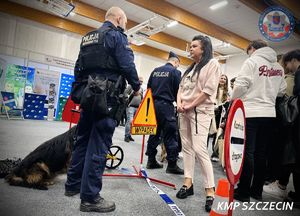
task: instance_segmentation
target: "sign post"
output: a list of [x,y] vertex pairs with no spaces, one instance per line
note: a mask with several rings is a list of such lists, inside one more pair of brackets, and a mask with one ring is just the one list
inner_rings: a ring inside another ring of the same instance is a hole
[[[154,103],[151,89],[147,89],[147,91],[135,115],[131,125],[131,134],[134,135],[143,135],[140,162],[140,169],[137,169],[134,165],[133,167],[136,173],[137,174],[128,174],[130,175],[122,174],[104,174],[104,176],[114,176],[125,177],[144,178],[144,177],[141,171],[142,169],[144,151],[145,135],[155,135],[156,133],[157,128],[157,124],[155,112]],[[166,185],[176,189],[176,188],[175,184],[174,184],[157,179],[153,178],[149,178],[151,181]]]
[[135,115],[131,125],[131,134],[134,135],[143,135],[142,144],[142,149],[141,153],[140,164],[143,164],[144,144],[145,140],[145,135],[154,135],[156,134],[157,124],[155,112],[154,103],[151,89],[148,89]]
[[[230,184],[229,199],[229,205],[233,202],[234,186],[238,181],[241,175],[244,157],[245,146],[246,136],[246,127],[245,112],[243,104],[240,99],[235,99],[232,103],[229,109],[226,125],[225,132],[224,142],[225,154],[225,165],[226,173],[228,180]],[[232,208],[230,208],[227,215],[232,216]]]
[[[147,89],[147,91],[135,115],[131,125],[131,134],[134,135],[143,135],[142,143],[142,147],[140,161],[140,165],[142,169],[144,151],[145,141],[145,135],[154,135],[156,134],[157,126],[156,116],[155,111],[154,102],[151,89]],[[151,180],[155,182],[167,185],[174,188],[175,190],[176,186],[174,184],[160,180],[152,178],[148,178]],[[138,172],[136,168],[135,169],[138,174],[138,175],[142,177],[141,168]]]

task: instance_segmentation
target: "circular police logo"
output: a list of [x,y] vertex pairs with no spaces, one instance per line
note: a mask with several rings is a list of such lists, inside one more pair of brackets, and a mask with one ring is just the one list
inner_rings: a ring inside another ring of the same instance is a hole
[[270,7],[266,9],[260,17],[259,20],[259,27],[260,31],[265,38],[269,40],[274,42],[278,42],[287,39],[289,36],[293,31],[295,24],[294,18],[290,12],[284,8],[280,7],[276,6],[278,7]]

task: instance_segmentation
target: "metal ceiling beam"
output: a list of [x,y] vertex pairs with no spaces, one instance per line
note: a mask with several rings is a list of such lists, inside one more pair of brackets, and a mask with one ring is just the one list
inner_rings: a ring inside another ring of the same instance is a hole
[[[28,19],[43,24],[61,29],[67,31],[79,34],[84,35],[88,32],[93,30],[94,28],[58,17],[32,8],[8,1],[9,0],[2,0],[0,3],[0,11],[4,13]],[[146,45],[140,46],[142,47],[132,46],[133,51],[139,52],[156,57],[161,58],[166,60],[168,56],[168,52],[163,51]],[[189,59],[184,57],[180,57],[181,61],[181,64],[185,65],[189,65],[192,61]]]
[[167,2],[163,0],[126,0],[129,2],[136,5],[168,18],[174,20],[175,20],[184,25],[213,37],[225,42],[230,43],[235,46],[239,48],[244,49],[248,46],[249,40],[232,32],[221,27],[209,21],[195,15],[189,12]]
[[[77,14],[103,23],[105,21],[105,17],[106,11],[87,4],[79,1],[72,1],[75,5],[75,11],[73,11]],[[149,37],[149,39],[150,39],[159,43],[160,43],[185,51],[185,50],[187,46],[190,42],[175,37],[161,32],[156,34]],[[139,24],[131,20],[128,20],[127,27],[129,29]]]
[[[75,4],[75,8],[74,12],[77,14],[93,20],[98,21],[103,23],[105,21],[105,17],[106,11],[80,1],[81,0],[72,0],[73,4]],[[170,35],[162,32],[161,32],[150,36],[149,39],[159,43],[164,44],[168,46],[173,47],[180,50],[186,51],[186,48],[189,46],[190,42],[184,40]],[[131,20],[128,20],[127,24],[127,28],[129,29],[137,25],[140,24]],[[213,53],[217,56],[222,55],[222,54],[218,52]]]

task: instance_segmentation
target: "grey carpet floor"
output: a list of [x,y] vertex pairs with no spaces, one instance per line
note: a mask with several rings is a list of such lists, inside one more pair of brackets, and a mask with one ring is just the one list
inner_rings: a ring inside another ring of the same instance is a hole
[[[2,179],[0,179],[0,215],[6,216],[34,216],[51,215],[55,216],[66,215],[97,215],[100,213],[83,213],[79,211],[80,200],[79,195],[70,198],[64,196],[64,184],[67,176],[63,174],[56,177],[55,184],[46,191],[10,186]],[[151,215],[163,216],[174,215],[170,208],[164,202],[155,192],[151,190],[144,179],[117,177],[103,177],[103,187],[101,194],[104,198],[115,201],[117,207],[115,211],[111,213],[106,213],[101,215],[116,215],[121,216],[125,215],[144,216],[153,216]],[[0,159],[19,157],[23,158],[30,152],[43,142],[51,138],[68,130],[68,123],[62,122],[35,121],[23,120],[25,121],[0,119]],[[187,216],[208,215],[204,210],[205,198],[204,190],[202,186],[203,182],[198,164],[195,170],[194,195],[182,200],[176,199],[176,193],[182,185],[183,180],[183,176],[166,174],[165,169],[168,163],[164,162],[164,169],[156,170],[147,170],[150,177],[170,182],[176,185],[177,191],[171,188],[157,183],[156,186],[166,193],[178,206]],[[139,166],[140,157],[142,142],[142,136],[134,136],[135,142],[127,143],[123,141],[124,135],[124,127],[117,127],[113,139],[113,144],[121,146],[124,151],[124,160],[118,169],[105,172],[122,173],[122,168],[132,170],[133,165]],[[281,211],[271,210],[267,211],[251,210],[246,211],[239,207],[234,211],[233,215],[241,215],[245,216],[249,215],[275,215],[300,215],[300,209]],[[219,164],[213,163],[216,185],[219,178],[225,178],[225,174]],[[264,201],[278,201],[280,200],[263,194]],[[182,160],[179,160],[179,166],[182,167]],[[143,164],[146,164],[147,158],[144,158]],[[289,185],[290,190],[293,187]]]

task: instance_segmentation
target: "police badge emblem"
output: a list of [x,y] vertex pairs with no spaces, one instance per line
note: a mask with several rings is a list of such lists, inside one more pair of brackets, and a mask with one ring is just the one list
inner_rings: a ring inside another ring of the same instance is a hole
[[291,33],[292,33],[295,26],[295,23],[293,15],[286,9],[282,7],[277,6],[275,7],[270,7],[265,10],[261,15],[259,19],[259,29],[262,35],[267,39],[274,42],[279,42],[284,40],[288,38]]

